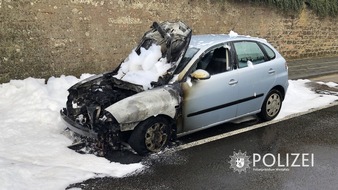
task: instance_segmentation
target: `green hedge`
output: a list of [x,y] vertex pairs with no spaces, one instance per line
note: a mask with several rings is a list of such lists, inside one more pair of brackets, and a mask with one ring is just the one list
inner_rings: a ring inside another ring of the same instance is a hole
[[307,0],[306,2],[309,7],[317,12],[318,15],[323,16],[337,16],[338,14],[338,0]]
[[338,0],[231,0],[234,2],[248,2],[257,3],[261,5],[266,5],[273,6],[280,10],[284,12],[299,12],[302,8],[304,4],[304,3],[311,9],[315,11],[318,15],[323,17],[327,16],[331,16],[334,17],[338,15]]

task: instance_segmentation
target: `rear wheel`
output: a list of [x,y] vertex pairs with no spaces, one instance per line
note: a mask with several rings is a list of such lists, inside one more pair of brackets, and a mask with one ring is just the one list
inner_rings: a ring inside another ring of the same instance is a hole
[[128,141],[129,145],[139,154],[142,155],[146,155],[147,153],[158,152],[164,149],[168,143],[170,139],[171,133],[171,131],[169,123],[165,118],[159,116],[157,117],[153,117],[139,123],[134,130],[131,135]]
[[275,118],[279,113],[281,109],[282,105],[282,96],[279,90],[274,89],[270,91],[267,96],[263,103],[261,110],[261,111],[258,115],[259,117],[265,121],[269,121]]

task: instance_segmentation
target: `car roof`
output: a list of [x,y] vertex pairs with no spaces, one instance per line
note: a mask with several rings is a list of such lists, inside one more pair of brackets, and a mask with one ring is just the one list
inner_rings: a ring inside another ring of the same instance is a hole
[[248,36],[238,35],[233,35],[231,36],[227,34],[204,34],[202,35],[192,35],[191,40],[189,46],[201,49],[206,49],[213,46],[218,44],[227,42],[231,41],[235,41],[240,40],[238,41],[245,40],[252,40],[266,43],[266,40],[260,38]]

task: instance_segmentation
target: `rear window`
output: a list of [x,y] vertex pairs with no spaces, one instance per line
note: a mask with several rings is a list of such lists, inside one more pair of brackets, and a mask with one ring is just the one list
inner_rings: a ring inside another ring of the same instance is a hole
[[276,56],[274,52],[271,48],[264,44],[261,44],[263,48],[264,48],[266,52],[268,57],[270,60],[275,58]]

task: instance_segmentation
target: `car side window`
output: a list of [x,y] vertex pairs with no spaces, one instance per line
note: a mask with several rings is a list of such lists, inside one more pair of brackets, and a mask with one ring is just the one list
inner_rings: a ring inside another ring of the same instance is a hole
[[256,64],[263,63],[265,60],[264,54],[257,43],[256,42],[246,41],[242,41],[240,42],[234,42],[234,46],[237,54],[238,64],[239,64],[239,68],[243,68],[248,66],[248,61],[250,61],[254,64]]
[[226,48],[222,47],[220,47],[209,52],[202,57],[197,64],[197,68],[195,69],[201,69],[206,70],[210,74],[212,75],[224,72],[227,70],[227,55]]
[[275,58],[276,56],[274,52],[271,48],[264,44],[261,44],[264,49],[266,52],[267,56],[269,59],[270,60]]

